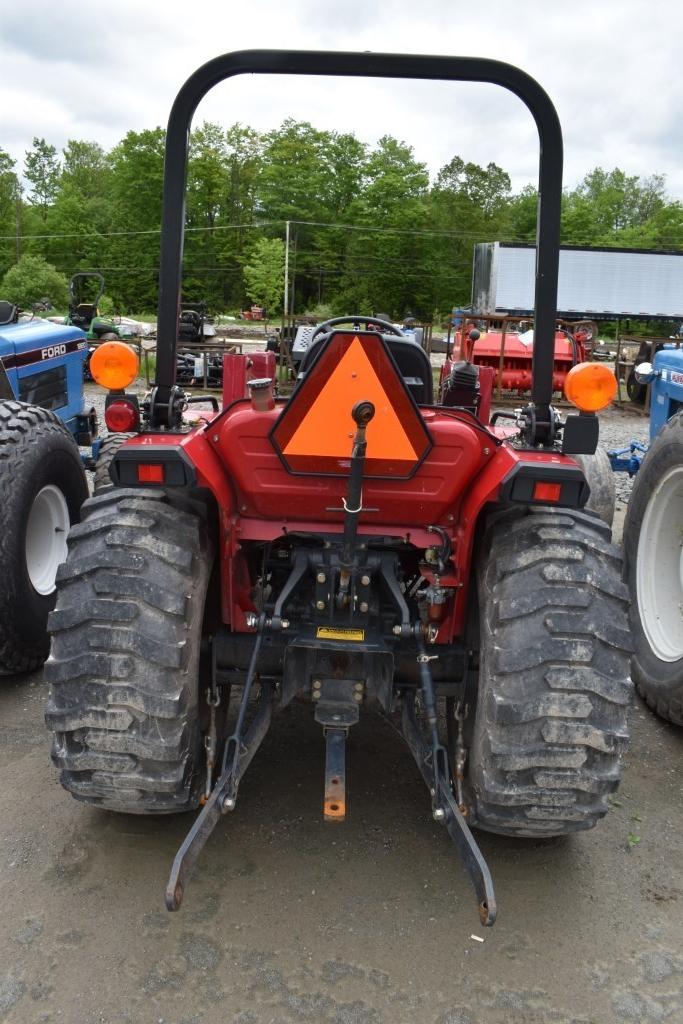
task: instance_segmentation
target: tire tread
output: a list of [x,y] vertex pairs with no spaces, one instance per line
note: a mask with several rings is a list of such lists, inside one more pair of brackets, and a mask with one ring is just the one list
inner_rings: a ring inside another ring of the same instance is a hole
[[609,527],[591,513],[531,509],[497,518],[484,538],[485,555],[478,574],[482,637],[480,689],[469,768],[473,825],[507,835],[556,835],[592,827],[608,811],[607,797],[619,784],[619,757],[627,742],[626,711],[633,692],[628,673],[630,639],[627,624],[627,593],[620,580],[620,552],[611,544]]
[[[3,585],[0,591],[0,674],[21,674],[31,672],[43,665],[48,653],[49,643],[44,624],[27,643],[18,635],[17,616],[25,614],[18,588],[19,554],[17,547],[17,532],[20,526],[16,503],[18,497],[17,483],[25,466],[34,465],[38,446],[55,444],[71,451],[75,460],[81,460],[72,435],[58,416],[46,409],[9,399],[0,401],[0,564],[3,568]],[[82,470],[82,500],[87,494],[85,475]]]
[[45,720],[54,734],[51,759],[60,770],[60,783],[78,799],[105,809],[130,813],[172,813],[197,807],[200,776],[198,706],[198,672],[202,617],[211,564],[211,548],[202,519],[170,506],[163,492],[111,488],[84,503],[82,526],[69,535],[69,556],[60,577],[56,610],[51,614],[52,651],[45,668],[50,694]]

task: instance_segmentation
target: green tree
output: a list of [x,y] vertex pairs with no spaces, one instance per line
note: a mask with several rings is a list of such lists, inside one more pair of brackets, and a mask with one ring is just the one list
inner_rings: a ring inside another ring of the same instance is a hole
[[508,205],[507,214],[507,227],[506,236],[508,240],[534,242],[536,237],[538,194],[536,187],[532,185],[527,185],[516,195],[512,197]]
[[59,182],[60,168],[56,148],[46,142],[44,138],[33,137],[33,150],[27,151],[25,160],[24,171],[25,176],[32,186],[29,197],[29,201],[40,210],[43,222],[47,219],[47,213],[57,194]]
[[55,267],[39,256],[24,255],[17,264],[9,269],[4,276],[0,285],[0,293],[4,298],[25,309],[30,309],[33,303],[44,297],[48,297],[56,308],[64,306],[68,303],[68,285],[66,277],[58,272]]
[[484,167],[467,161],[456,155],[439,171],[429,197],[430,227],[438,234],[430,241],[428,258],[431,271],[434,309],[444,311],[455,305],[469,301],[471,286],[472,250],[475,243],[503,238],[509,233],[511,185],[508,174],[493,162]]
[[108,169],[105,152],[98,143],[93,141],[69,140],[63,151],[63,164],[59,183],[61,192],[67,191],[86,200],[91,200],[100,195],[105,188]]
[[327,150],[332,140],[331,133],[317,130],[309,123],[288,119],[278,129],[267,134],[256,185],[256,215],[268,223],[267,233],[283,235],[286,221],[296,222],[292,225],[290,252],[290,263],[292,286],[296,294],[295,307],[309,305],[309,299],[313,298],[317,282],[313,275],[317,271],[318,261],[315,239],[318,230],[315,225],[332,220],[327,203],[333,183],[333,173],[326,159]]
[[254,215],[257,199],[257,182],[261,166],[264,141],[255,130],[240,124],[234,124],[224,133],[222,161],[226,180],[216,224],[217,230],[211,234],[216,269],[215,278],[220,284],[223,308],[229,308],[241,304],[244,298],[243,277],[243,264],[248,249],[254,238]]
[[153,310],[157,306],[159,253],[165,132],[158,128],[139,132],[130,131],[110,154],[110,183],[111,221],[117,234],[107,239],[105,251],[106,267],[110,268],[107,274],[107,290],[118,307],[132,311]]
[[344,220],[354,225],[367,224],[367,230],[348,231],[343,269],[338,290],[331,301],[339,312],[385,312],[401,318],[408,313],[424,317],[432,309],[433,294],[427,236],[429,212],[428,207],[429,178],[426,166],[416,160],[411,146],[390,136],[384,136],[363,162],[360,193],[345,210]]
[[204,122],[191,136],[186,201],[186,225],[183,290],[184,300],[197,303],[204,300],[211,308],[222,308],[224,296],[221,278],[217,275],[216,236],[214,229],[219,226],[225,206],[228,189],[227,150],[224,130],[218,125]]
[[268,134],[257,186],[259,213],[265,218],[283,223],[288,220],[315,221],[321,219],[322,200],[328,190],[331,173],[324,160],[325,145],[330,137],[328,133],[315,130],[309,122],[298,122],[288,118],[279,129]]
[[251,257],[244,265],[244,274],[246,294],[254,302],[264,307],[271,313],[280,307],[284,288],[284,269],[285,247],[281,239],[260,239],[255,243]]
[[20,192],[19,180],[15,171],[15,162],[8,153],[0,148],[0,223],[4,227],[14,218],[16,198]]
[[598,237],[594,241],[610,242],[614,240],[623,229],[642,226],[651,217],[664,207],[666,202],[664,178],[659,174],[643,179],[636,176],[628,176],[617,167],[608,172],[598,167],[586,175],[576,190],[577,194],[588,202],[592,208],[594,229]]
[[494,215],[506,206],[509,201],[511,192],[511,184],[509,176],[504,170],[494,163],[490,163],[484,168],[472,162],[465,162],[460,156],[455,156],[450,162],[439,170],[435,184],[435,191],[446,193],[475,208],[483,215],[489,217]]
[[47,227],[52,237],[43,244],[43,255],[69,274],[79,269],[90,269],[104,264],[106,246],[105,235],[113,227],[110,194],[110,172],[105,153],[96,142],[78,140],[69,140],[63,151],[63,165],[57,194],[48,214]]
[[227,153],[225,134],[222,128],[216,124],[205,122],[191,136],[190,153],[187,188],[187,215],[188,223],[193,216],[204,226],[211,228],[215,226],[225,202],[228,190]]
[[625,240],[625,244],[632,244],[639,247],[670,249],[683,249],[683,203],[674,200],[656,211],[640,228],[632,243]]
[[590,245],[602,233],[595,204],[589,197],[577,190],[572,192],[565,192],[562,197],[561,224],[561,242],[566,245]]
[[0,239],[0,275],[4,274],[7,269],[13,264],[17,256],[17,246],[19,242],[15,235],[20,232],[21,214],[21,185],[15,170],[15,162],[5,150],[0,149],[0,236],[6,236]]

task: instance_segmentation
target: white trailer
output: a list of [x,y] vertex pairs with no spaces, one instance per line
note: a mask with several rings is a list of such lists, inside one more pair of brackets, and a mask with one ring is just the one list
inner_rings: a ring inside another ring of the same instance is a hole
[[[560,249],[557,315],[571,319],[614,319],[628,317],[635,319],[683,319],[683,253],[566,246]],[[481,315],[501,312],[528,315],[533,312],[536,250],[534,244],[523,245],[500,242],[475,244],[472,293],[472,310]]]

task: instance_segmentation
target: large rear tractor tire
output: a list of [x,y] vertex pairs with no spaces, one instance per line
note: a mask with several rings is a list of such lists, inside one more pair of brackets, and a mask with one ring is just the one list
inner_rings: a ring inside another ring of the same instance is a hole
[[614,475],[607,453],[604,449],[599,449],[592,455],[575,455],[575,459],[582,468],[591,493],[584,509],[594,512],[611,528],[616,505],[616,491]]
[[94,473],[93,488],[95,495],[107,489],[111,489],[114,485],[110,476],[109,470],[116,454],[123,443],[131,437],[137,436],[132,433],[115,433],[107,436],[101,443]]
[[666,423],[651,445],[635,478],[624,526],[625,577],[631,597],[631,623],[634,646],[632,673],[636,687],[648,704],[662,717],[678,725],[683,725],[683,412],[679,412]]
[[51,690],[45,721],[54,734],[52,752],[62,785],[78,799],[105,809],[129,813],[159,814],[190,810],[197,806],[204,775],[200,721],[200,691],[209,684],[199,678],[203,618],[213,559],[212,548],[202,518],[172,507],[162,491],[114,488],[92,498],[84,505],[82,522],[69,535],[69,557],[59,573],[57,606],[49,619],[53,645],[45,674]]
[[26,673],[40,667],[49,653],[48,615],[55,602],[55,582],[58,568],[67,556],[67,536],[70,526],[78,521],[81,506],[88,494],[86,478],[75,441],[60,419],[48,410],[10,400],[0,401],[0,674]]
[[481,829],[514,836],[553,836],[593,827],[608,809],[607,796],[619,786],[620,754],[627,740],[626,713],[632,693],[628,672],[630,645],[627,618],[627,589],[621,580],[619,551],[610,543],[610,530],[595,515],[565,510],[530,509],[524,513],[507,513],[493,521],[484,539],[479,573],[480,651],[479,685],[470,754],[468,781],[472,823]]
[[635,368],[631,368],[626,381],[626,389],[629,400],[636,405],[644,405],[647,392],[647,385],[639,383],[636,377]]

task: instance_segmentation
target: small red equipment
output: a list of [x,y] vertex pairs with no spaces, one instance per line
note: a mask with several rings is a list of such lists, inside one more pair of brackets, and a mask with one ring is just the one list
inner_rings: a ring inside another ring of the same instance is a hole
[[[496,387],[507,392],[526,393],[531,391],[533,378],[532,373],[533,329],[525,331],[493,329],[482,333],[471,325],[455,334],[455,343],[461,359],[466,359],[481,367],[490,367],[496,371]],[[572,367],[586,360],[585,334],[580,331],[573,334],[567,329],[557,329],[555,335],[552,386],[553,393],[563,393],[566,375]]]

